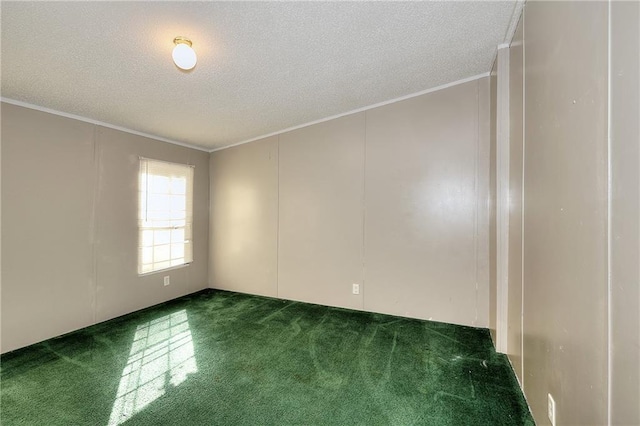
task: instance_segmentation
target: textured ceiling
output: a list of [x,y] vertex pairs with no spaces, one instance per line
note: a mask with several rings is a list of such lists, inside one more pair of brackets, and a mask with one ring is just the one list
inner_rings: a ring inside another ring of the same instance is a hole
[[[1,2],[1,97],[92,119],[202,148],[214,149],[488,72],[499,44],[507,42],[523,4],[513,0],[498,2],[9,2]],[[191,38],[199,59],[196,68],[189,73],[179,71],[170,60],[174,37],[180,35]]]

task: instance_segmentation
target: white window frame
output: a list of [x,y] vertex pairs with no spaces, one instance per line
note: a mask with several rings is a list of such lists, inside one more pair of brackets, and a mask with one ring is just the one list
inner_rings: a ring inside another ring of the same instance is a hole
[[175,268],[190,264],[193,260],[192,230],[193,226],[193,186],[194,166],[140,157],[139,161],[138,198],[138,275],[144,275]]

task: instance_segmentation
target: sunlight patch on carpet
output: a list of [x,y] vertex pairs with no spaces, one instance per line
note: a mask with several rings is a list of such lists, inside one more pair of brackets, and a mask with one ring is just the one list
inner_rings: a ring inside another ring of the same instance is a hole
[[177,387],[186,380],[188,375],[198,372],[195,358],[191,332],[189,326],[186,310],[182,310],[137,326],[127,363],[123,371],[109,421],[109,426],[116,426],[123,423],[157,399],[165,394],[169,386]]

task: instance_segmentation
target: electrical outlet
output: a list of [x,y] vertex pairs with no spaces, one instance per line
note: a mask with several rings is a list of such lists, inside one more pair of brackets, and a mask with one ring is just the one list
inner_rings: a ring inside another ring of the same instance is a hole
[[352,283],[352,292],[355,296],[356,295],[360,294],[360,288],[359,284],[354,283],[353,285]]
[[555,401],[551,394],[549,392],[548,397],[548,417],[550,421],[552,426],[556,426],[556,406]]
[[170,276],[165,276],[164,279],[164,286],[166,286],[170,285]]

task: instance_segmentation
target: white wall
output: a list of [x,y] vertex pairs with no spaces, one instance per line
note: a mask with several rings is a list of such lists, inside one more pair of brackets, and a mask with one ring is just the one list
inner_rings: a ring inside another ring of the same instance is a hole
[[556,402],[557,424],[584,425],[640,425],[640,320],[639,313],[640,206],[640,125],[637,120],[640,115],[640,6],[637,2],[528,2],[511,46],[510,93],[511,127],[511,196],[508,352],[538,424],[547,424],[547,394],[551,392]]
[[[99,322],[206,288],[208,255],[208,153],[173,145],[51,114],[2,103],[2,253],[2,352],[9,351]],[[137,273],[138,156],[195,164],[194,191],[194,261],[191,266],[139,277]],[[165,274],[171,276],[171,286],[164,287],[162,278]]]
[[[488,77],[297,130],[252,143],[214,152],[211,161],[211,287],[303,301],[483,327],[488,325],[488,276],[489,94]],[[361,284],[361,295],[351,294],[352,283]],[[260,230],[252,240],[251,230]]]
[[486,257],[488,244],[486,231],[487,215],[486,204],[488,139],[479,120],[488,120],[485,110],[488,106],[488,78],[457,86],[405,101],[367,111],[365,178],[365,310],[468,325],[488,326],[488,287],[486,270],[478,261]]
[[611,392],[611,422],[616,425],[640,424],[640,233],[640,119],[640,29],[640,2],[611,2],[611,60],[610,77],[611,87],[610,156],[611,186],[610,200],[611,206],[610,263],[611,285],[610,302],[611,324],[610,330]]
[[488,325],[494,345],[497,343],[497,284],[498,277],[497,262],[498,251],[497,204],[497,154],[498,88],[497,72],[498,62],[497,57],[491,69],[489,88],[489,118],[490,122],[489,145],[489,161],[488,165],[489,181],[488,197],[489,213],[488,230],[489,252],[488,256],[489,266],[489,323]]
[[[283,134],[279,138],[278,289],[278,297],[327,305],[363,309],[365,289],[363,285],[363,221],[365,126],[365,113],[359,113]],[[352,294],[352,283],[361,284],[361,293],[357,296]]]
[[526,5],[524,32],[525,53],[524,246],[524,388],[536,420],[545,424],[548,392],[554,395],[558,408],[558,424],[607,424],[607,104],[607,3],[553,3],[533,2]]
[[523,127],[523,57],[523,27],[524,21],[521,17],[516,30],[509,51],[510,56],[509,63],[510,67],[509,72],[509,121],[510,125],[509,144],[509,217],[508,276],[507,343],[507,353],[521,386],[523,382],[522,325],[523,269],[522,255],[523,240],[522,235],[523,213],[523,150],[524,146]]
[[211,183],[210,188],[210,247],[209,276],[219,289],[276,297],[278,293],[277,286],[278,208],[278,137],[270,137],[258,143],[247,144],[213,153],[210,158]]

